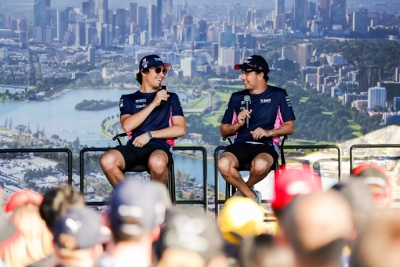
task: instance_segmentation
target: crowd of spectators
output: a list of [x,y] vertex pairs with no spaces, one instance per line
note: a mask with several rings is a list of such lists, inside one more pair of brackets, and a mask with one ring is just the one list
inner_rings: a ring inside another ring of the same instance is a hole
[[114,189],[106,212],[99,212],[85,205],[83,195],[73,187],[68,186],[50,189],[43,196],[28,190],[17,192],[1,205],[3,211],[0,216],[0,267],[40,266],[75,267],[97,266],[102,267],[134,266],[141,267],[337,267],[389,267],[400,266],[400,215],[390,208],[392,203],[391,181],[386,172],[379,164],[364,163],[353,170],[351,175],[323,193],[320,176],[309,166],[303,165],[294,167],[284,166],[276,171],[273,197],[271,205],[275,218],[267,217],[264,209],[252,199],[240,196],[231,197],[226,201],[217,220],[200,208],[191,206],[173,206],[169,197],[167,188],[159,182],[145,180],[127,180]]

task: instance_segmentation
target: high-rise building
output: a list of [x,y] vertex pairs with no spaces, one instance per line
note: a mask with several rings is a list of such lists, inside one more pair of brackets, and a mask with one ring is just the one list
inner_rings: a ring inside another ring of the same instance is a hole
[[34,28],[38,27],[42,27],[45,28],[46,26],[46,4],[47,0],[36,0],[34,1],[33,14],[33,23]]
[[126,22],[126,9],[119,8],[116,10],[115,17],[115,27],[114,38],[116,38],[123,42],[124,42],[125,39],[127,35],[127,30],[126,32],[127,27]]
[[324,29],[329,29],[330,27],[330,0],[319,0],[318,6],[319,14],[319,15],[321,19],[321,27]]
[[96,43],[97,35],[97,31],[95,25],[91,23],[86,23],[85,28],[85,44],[88,45],[95,45]]
[[86,44],[85,35],[85,23],[83,22],[78,22],[76,26],[76,32],[75,45],[78,46],[82,46]]
[[396,67],[398,68],[395,68],[395,80],[396,82],[400,82],[400,67]]
[[331,17],[330,15],[331,21],[331,26],[332,30],[336,30],[338,31],[345,30],[347,26],[346,19],[346,0],[332,0],[331,9]]
[[90,19],[94,18],[95,16],[95,2],[92,0],[88,0],[90,1],[86,1],[82,2],[82,13],[87,15],[87,18]]
[[368,18],[368,13],[367,9],[360,9],[359,11],[353,12],[352,29],[353,32],[357,34],[366,35],[368,32],[369,21]]
[[130,21],[131,23],[135,23],[135,24],[137,23],[137,19],[138,7],[137,3],[130,3],[129,11],[129,15]]
[[359,76],[358,76],[360,88],[360,92],[367,92],[368,88],[376,86],[377,84],[381,79],[381,68],[378,66],[366,66],[361,68],[359,71]]
[[399,112],[400,110],[400,97],[394,97],[393,100],[393,106],[396,112]]
[[65,10],[63,11],[57,10],[57,40],[58,42],[62,42],[66,31],[67,31],[67,12],[69,11]]
[[227,48],[225,47],[221,47],[219,53],[218,65],[225,65],[233,67],[235,64],[239,64],[241,60],[241,57],[240,50],[232,47]]
[[280,29],[284,29],[285,27],[285,22],[286,16],[284,7],[285,1],[286,0],[276,0],[275,3],[275,19],[274,28],[278,30]]
[[147,21],[147,8],[143,6],[139,6],[138,8],[137,17],[137,24],[141,30],[147,30],[146,19]]
[[162,0],[155,0],[156,4],[151,5],[149,6],[148,15],[149,26],[148,27],[149,33],[149,37],[150,39],[155,38],[162,37],[162,22],[161,18],[162,6]]
[[217,43],[212,43],[211,48],[211,56],[213,60],[213,62],[217,62],[218,61],[219,49],[219,44]]
[[312,43],[301,43],[303,44],[298,44],[297,51],[297,61],[300,65],[300,68],[307,66],[310,59],[312,57],[313,47]]
[[100,23],[104,23],[108,24],[109,22],[109,13],[108,4],[108,0],[98,0],[98,20]]
[[184,58],[180,60],[181,65],[181,69],[183,72],[183,76],[186,77],[192,77],[196,76],[197,71],[196,70],[196,59],[192,58]]
[[295,46],[286,46],[282,47],[282,58],[285,58],[293,61],[297,61],[297,50]]
[[379,87],[384,87],[386,90],[386,98],[388,99],[392,99],[395,97],[400,97],[400,82],[388,81],[380,81],[382,82],[378,82],[377,85]]
[[95,62],[95,49],[91,44],[88,48],[87,59],[88,62],[93,63]]
[[307,28],[307,0],[293,0],[293,4],[292,21],[292,29],[296,30],[303,31],[305,32]]
[[383,87],[379,87],[375,86],[377,87],[370,87],[368,90],[368,108],[383,107],[381,108],[386,107],[386,89]]

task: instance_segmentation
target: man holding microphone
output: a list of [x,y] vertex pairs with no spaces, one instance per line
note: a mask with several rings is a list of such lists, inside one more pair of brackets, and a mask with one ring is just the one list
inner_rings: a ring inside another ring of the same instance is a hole
[[[280,136],[289,135],[293,134],[295,129],[294,122],[295,118],[289,97],[284,89],[269,85],[267,85],[269,68],[268,64],[262,56],[258,55],[253,55],[245,59],[244,64],[238,64],[233,67],[237,70],[241,70],[241,78],[246,89],[232,94],[220,126],[220,130],[221,134],[224,138],[232,135],[235,135],[233,144],[229,145],[219,158],[218,163],[218,169],[225,181],[238,189],[234,195],[245,196],[254,199],[256,202],[261,203],[261,193],[252,189],[252,187],[266,177],[270,170],[276,163],[278,156],[275,148],[279,143]],[[242,168],[246,164],[251,164],[250,175],[247,182],[244,181],[238,170]]]

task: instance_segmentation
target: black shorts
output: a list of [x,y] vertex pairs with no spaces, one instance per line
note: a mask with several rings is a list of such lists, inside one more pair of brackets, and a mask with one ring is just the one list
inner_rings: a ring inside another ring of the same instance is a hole
[[257,144],[241,142],[239,143],[235,143],[230,145],[226,148],[225,152],[229,152],[233,154],[237,159],[239,164],[239,169],[241,169],[247,164],[251,164],[252,160],[259,154],[262,153],[266,153],[272,156],[272,157],[274,161],[272,166],[275,166],[277,162],[278,156],[278,155],[272,144],[271,145],[267,144]]
[[170,150],[165,147],[156,145],[146,145],[143,147],[128,146],[124,145],[120,145],[114,148],[114,149],[120,152],[122,155],[125,161],[125,170],[128,170],[138,165],[143,165],[148,166],[147,164],[150,156],[153,152],[157,150],[161,150],[165,152],[167,154],[168,158],[168,162],[173,162],[172,154]]

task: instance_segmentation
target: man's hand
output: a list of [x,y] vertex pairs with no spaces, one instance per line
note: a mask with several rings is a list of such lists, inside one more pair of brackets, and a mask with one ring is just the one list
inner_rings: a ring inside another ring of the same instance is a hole
[[143,134],[135,138],[132,143],[134,145],[132,146],[138,147],[142,147],[147,144],[150,140],[150,138],[148,134],[146,133]]
[[259,140],[263,138],[264,137],[272,137],[272,130],[265,130],[259,127],[256,130],[252,131],[249,132],[251,133],[254,140]]
[[153,101],[152,102],[157,106],[159,106],[162,100],[167,101],[167,100],[169,96],[169,95],[166,90],[159,90],[156,95]]
[[239,114],[237,118],[238,122],[237,120],[237,126],[238,124],[239,128],[243,126],[244,124],[245,126],[246,118],[246,117],[250,118],[250,115],[252,111],[251,108],[248,112],[248,110],[242,110]]

